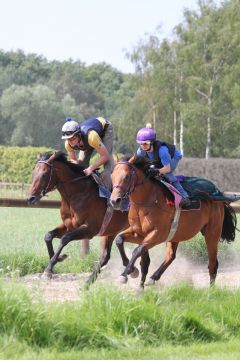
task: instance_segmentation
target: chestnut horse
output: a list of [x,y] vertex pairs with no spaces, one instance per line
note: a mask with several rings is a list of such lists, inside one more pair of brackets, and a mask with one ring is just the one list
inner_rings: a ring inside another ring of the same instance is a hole
[[[164,185],[156,179],[150,178],[148,173],[149,165],[147,159],[133,156],[127,161],[119,162],[115,167],[112,174],[113,190],[111,196],[111,203],[115,209],[121,209],[122,200],[128,196],[130,200],[130,209],[128,215],[130,227],[117,236],[116,242],[122,245],[125,241],[139,244],[134,250],[131,259],[122,274],[122,282],[127,282],[127,277],[133,270],[135,262],[140,255],[143,260],[148,250],[160,243],[167,242],[168,259],[158,268],[150,278],[149,284],[152,284],[159,279],[162,274],[175,257],[177,248],[179,242],[193,238],[200,231],[205,237],[209,261],[208,265],[210,280],[210,285],[214,284],[217,273],[218,265],[217,255],[218,249],[218,245],[220,238],[229,242],[235,240],[236,220],[236,216],[235,212],[227,202],[221,201],[205,200],[201,201],[201,206],[199,210],[195,210],[181,211],[177,229],[171,241],[167,241],[176,209],[166,201],[166,190]],[[147,258],[146,263],[141,269],[146,272],[141,277],[146,279],[149,263]],[[144,283],[140,284],[143,288]]]
[[[115,237],[119,232],[125,229],[129,226],[127,212],[117,211],[113,211],[111,219],[105,229],[102,225],[107,209],[107,199],[99,197],[99,193],[98,186],[91,176],[86,176],[83,171],[85,166],[78,165],[68,161],[65,154],[61,152],[52,153],[48,152],[40,156],[33,171],[32,178],[32,183],[29,189],[27,200],[31,205],[38,201],[45,195],[56,188],[59,192],[61,196],[61,205],[60,212],[63,223],[47,233],[44,238],[47,246],[50,261],[44,272],[50,278],[56,262],[64,260],[67,255],[60,255],[63,248],[72,240],[90,239],[95,236],[102,230],[101,255],[98,263],[88,281],[89,283],[94,281],[101,268],[109,261],[112,244]],[[60,239],[60,244],[56,252],[54,252],[52,241],[55,237]]]

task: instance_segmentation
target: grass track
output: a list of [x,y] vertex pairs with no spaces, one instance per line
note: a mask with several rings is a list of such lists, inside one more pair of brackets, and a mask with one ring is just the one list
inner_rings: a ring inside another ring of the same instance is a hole
[[13,284],[0,284],[0,359],[53,359],[53,355],[67,359],[105,359],[220,359],[239,359],[240,345],[240,290],[234,292],[224,289],[197,290],[185,285],[181,285],[162,291],[151,290],[144,293],[140,298],[121,290],[94,286],[90,291],[82,293],[81,301],[73,304],[66,304],[62,305],[54,304],[32,303],[20,286]]

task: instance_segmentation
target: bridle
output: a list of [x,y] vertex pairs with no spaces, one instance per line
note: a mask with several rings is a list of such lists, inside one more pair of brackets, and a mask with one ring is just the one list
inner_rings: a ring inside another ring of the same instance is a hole
[[[48,161],[42,160],[38,160],[37,163],[43,163],[47,165],[50,169],[50,173],[48,181],[46,187],[42,189],[41,194],[40,192],[40,197],[42,197],[46,196],[46,194],[50,191],[49,188],[51,183],[53,172],[53,164],[49,163]],[[56,185],[55,185],[51,191],[53,191],[56,187]]]
[[[42,163],[47,165],[50,169],[50,173],[48,181],[46,187],[41,190],[40,196],[41,198],[45,196],[46,196],[47,193],[56,189],[57,183],[55,185],[51,190],[49,190],[53,175],[54,165],[50,162],[46,160],[38,160],[37,163]],[[86,175],[85,175],[66,181],[61,181],[61,183],[68,183],[77,181],[81,179],[85,179],[89,177]]]
[[132,164],[127,161],[121,161],[123,162],[118,162],[116,166],[119,164],[124,164],[128,166],[131,170],[130,174],[130,178],[128,187],[126,189],[121,185],[120,184],[116,185],[113,186],[113,189],[117,188],[121,189],[124,193],[122,197],[124,199],[129,197],[129,196],[135,189],[137,187],[144,184],[148,179],[148,176],[145,177],[142,181],[138,183],[138,178],[137,173],[133,164]]
[[[146,176],[143,180],[138,183],[138,177],[134,165],[126,161],[127,162],[122,161],[124,162],[118,162],[116,166],[119,164],[125,164],[129,167],[131,168],[130,179],[129,185],[127,189],[126,189],[121,185],[114,185],[112,189],[117,188],[121,189],[126,192],[122,195],[122,199],[124,199],[128,198],[130,194],[134,191],[136,187],[143,185],[145,182],[149,180],[150,173],[146,175]],[[131,200],[130,203],[138,207],[153,207],[158,206],[158,201],[157,197],[156,186],[154,189],[155,195],[155,200],[150,202],[151,203],[143,204],[137,203]]]

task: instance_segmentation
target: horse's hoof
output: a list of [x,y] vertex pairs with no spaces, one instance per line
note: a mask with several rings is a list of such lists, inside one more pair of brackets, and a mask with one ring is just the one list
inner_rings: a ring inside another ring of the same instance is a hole
[[130,273],[130,276],[133,278],[137,278],[139,275],[139,271],[135,266],[134,269],[132,273]]
[[62,255],[60,255],[57,260],[59,262],[61,262],[65,260],[68,256],[69,255],[64,254]]
[[121,284],[125,284],[129,281],[128,280],[127,276],[125,276],[121,275],[119,278],[119,283]]
[[52,279],[53,274],[50,272],[44,271],[44,272],[41,277],[43,280],[48,280]]
[[155,280],[154,280],[150,278],[145,284],[145,286],[151,286],[155,285]]

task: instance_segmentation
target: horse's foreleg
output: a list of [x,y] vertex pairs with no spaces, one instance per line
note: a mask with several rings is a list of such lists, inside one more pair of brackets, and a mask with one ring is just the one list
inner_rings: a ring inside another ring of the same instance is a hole
[[149,253],[150,252],[146,251],[142,253],[140,265],[141,265],[141,277],[140,288],[144,289],[144,284],[147,276],[150,263],[150,260]]
[[88,286],[96,281],[97,277],[101,270],[101,268],[107,264],[110,258],[110,256],[112,245],[114,238],[114,236],[102,236],[100,242],[101,252],[100,257],[98,262],[94,268],[91,275],[90,276],[87,280],[86,283],[87,288]]
[[128,265],[129,261],[129,260],[126,254],[124,247],[124,238],[123,234],[119,234],[115,239],[115,242],[121,256],[123,265],[124,266],[126,267]]
[[[119,250],[122,260],[123,266],[125,266],[125,267],[129,264],[129,260],[126,254],[124,246],[124,243],[127,242],[139,244],[142,242],[143,238],[142,236],[133,233],[132,228],[128,228],[124,233],[118,234],[116,238],[115,239],[116,244]],[[138,269],[134,266],[132,269],[132,273],[131,271],[130,276],[134,278],[138,277],[139,273]]]
[[[64,224],[60,224],[59,226],[52,230],[46,233],[44,238],[47,248],[50,260],[54,255],[54,251],[52,241],[55,238],[60,238],[65,234],[67,230]],[[62,255],[59,259],[58,257],[58,261],[60,261],[64,260],[67,256],[68,255]]]
[[148,285],[152,285],[156,282],[154,281],[158,281],[162,275],[172,262],[175,260],[176,256],[176,252],[178,247],[178,243],[167,242],[166,244],[166,248],[164,260],[160,266],[153,274],[150,278],[150,280],[145,284]]
[[146,251],[145,246],[141,245],[140,245],[136,247],[133,252],[132,257],[121,276],[125,283],[127,282],[127,275],[134,271],[134,265],[136,261],[139,256],[143,256],[141,255]]

